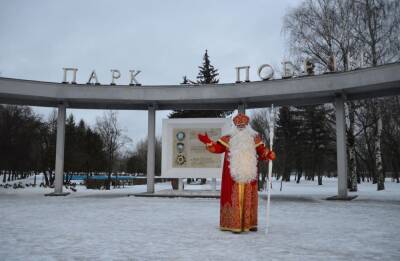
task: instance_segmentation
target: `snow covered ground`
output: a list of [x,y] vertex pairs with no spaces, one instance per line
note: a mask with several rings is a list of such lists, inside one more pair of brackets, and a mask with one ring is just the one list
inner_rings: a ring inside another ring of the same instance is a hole
[[[126,193],[145,192],[146,186],[137,186],[107,191],[86,190],[80,185],[77,192],[65,197],[44,197],[43,194],[53,190],[40,188],[10,189],[0,188],[0,260],[391,260],[400,260],[400,184],[387,181],[385,191],[376,192],[376,186],[369,183],[360,185],[357,199],[348,202],[328,201],[325,198],[336,194],[336,179],[326,179],[323,186],[317,186],[315,182],[283,183],[283,191],[279,191],[279,183],[274,183],[271,205],[271,226],[269,235],[265,235],[265,197],[261,196],[259,210],[259,231],[242,234],[233,234],[229,232],[222,232],[218,229],[219,215],[219,199],[159,198],[126,197]],[[156,190],[170,188],[170,184],[156,184]],[[186,186],[187,189],[199,188],[199,186]]]

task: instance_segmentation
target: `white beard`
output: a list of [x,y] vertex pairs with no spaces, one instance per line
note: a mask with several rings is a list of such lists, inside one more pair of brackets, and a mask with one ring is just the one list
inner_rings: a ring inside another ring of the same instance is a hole
[[257,134],[251,127],[247,126],[244,130],[239,130],[235,127],[233,127],[229,144],[230,151],[229,156],[231,176],[236,182],[243,183],[248,183],[256,179],[257,175],[257,158],[254,138]]

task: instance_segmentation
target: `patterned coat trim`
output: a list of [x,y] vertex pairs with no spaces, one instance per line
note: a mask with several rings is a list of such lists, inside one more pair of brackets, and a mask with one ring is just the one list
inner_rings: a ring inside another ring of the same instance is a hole
[[219,143],[226,147],[227,148],[229,148],[229,144],[230,136],[226,135],[227,136],[223,136],[218,140],[218,144]]
[[258,135],[254,138],[255,144],[255,146],[256,148],[261,145],[265,145],[264,144],[260,135]]

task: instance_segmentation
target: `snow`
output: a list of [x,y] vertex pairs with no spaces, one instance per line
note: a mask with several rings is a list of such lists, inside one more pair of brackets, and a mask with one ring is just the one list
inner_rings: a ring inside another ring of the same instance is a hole
[[[144,192],[147,186],[133,186],[109,191],[87,190],[82,186],[77,187],[78,191],[65,197],[43,197],[45,193],[52,192],[52,189],[37,188],[9,189],[0,188],[0,260],[202,260],[400,260],[400,248],[398,244],[400,237],[400,185],[386,180],[386,191],[376,191],[376,185],[365,183],[359,186],[360,191],[356,193],[359,197],[352,201],[328,201],[324,198],[337,194],[336,179],[324,179],[324,186],[317,186],[316,182],[284,183],[283,190],[279,192],[280,182],[274,182],[271,203],[271,224],[269,234],[265,236],[265,195],[261,195],[259,210],[259,231],[240,234],[225,232],[218,230],[219,214],[219,199],[177,198],[160,198],[126,197],[128,193]],[[170,188],[170,184],[156,184],[156,191]],[[200,185],[186,185],[185,189],[198,189]],[[204,188],[209,189],[208,183]]]

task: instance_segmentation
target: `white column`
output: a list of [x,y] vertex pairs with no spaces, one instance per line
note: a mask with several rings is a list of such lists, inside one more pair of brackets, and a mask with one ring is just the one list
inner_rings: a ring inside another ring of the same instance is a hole
[[339,95],[335,98],[336,114],[336,132],[337,154],[337,165],[338,187],[338,198],[347,198],[347,173],[348,171],[347,166],[346,137],[346,133],[345,114],[344,105],[345,99],[344,95]]
[[148,139],[147,166],[147,192],[150,193],[154,193],[155,161],[155,110],[154,106],[149,106],[148,109]]
[[64,175],[63,177],[64,171],[64,154],[65,136],[65,132],[66,110],[66,106],[63,102],[63,104],[59,104],[58,108],[57,127],[56,148],[55,171],[55,178],[54,183],[55,187],[54,194],[63,194],[63,181]]

